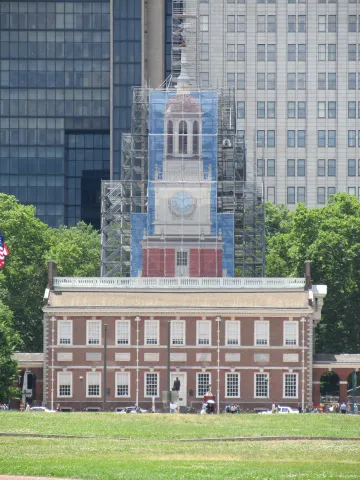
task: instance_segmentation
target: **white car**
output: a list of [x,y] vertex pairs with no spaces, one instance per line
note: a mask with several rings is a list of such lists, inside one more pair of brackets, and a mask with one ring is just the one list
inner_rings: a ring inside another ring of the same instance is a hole
[[137,407],[135,406],[129,406],[131,407],[126,407],[123,409],[119,410],[118,409],[116,413],[124,414],[125,413],[129,413],[133,414],[140,413],[147,413],[147,411],[148,410],[139,408],[137,412]]
[[[293,409],[292,407],[286,406],[279,406],[278,409],[277,413],[282,414],[299,414],[299,410],[297,409]],[[261,414],[272,414],[272,410],[265,410],[267,411],[258,412]]]
[[54,413],[55,411],[56,410],[47,409],[46,407],[36,406],[35,407],[31,407],[30,410],[30,411],[37,412],[41,412]]

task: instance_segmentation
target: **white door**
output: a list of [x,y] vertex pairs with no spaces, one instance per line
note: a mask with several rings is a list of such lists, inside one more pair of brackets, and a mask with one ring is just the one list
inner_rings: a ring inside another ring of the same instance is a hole
[[186,377],[186,373],[171,373],[171,377],[170,381],[171,387],[172,389],[175,380],[178,378],[180,382],[179,398],[178,402],[177,402],[179,406],[186,406],[187,404],[187,396],[186,391],[187,393]]
[[178,277],[188,277],[189,275],[189,254],[187,250],[176,250],[176,263],[175,276]]

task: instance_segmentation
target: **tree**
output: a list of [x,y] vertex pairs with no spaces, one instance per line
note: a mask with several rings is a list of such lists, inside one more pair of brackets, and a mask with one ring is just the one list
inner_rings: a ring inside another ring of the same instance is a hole
[[100,275],[100,234],[90,225],[88,225],[83,222],[79,222],[75,227],[66,227],[62,226],[58,229],[49,229],[50,246],[47,257],[58,262],[58,276],[65,276],[91,277]]
[[33,352],[42,350],[42,338],[43,298],[47,280],[47,259],[54,258],[58,263],[58,271],[61,276],[90,276],[99,275],[100,269],[100,237],[98,232],[91,227],[82,222],[71,228],[63,227],[52,229],[35,217],[36,212],[34,207],[21,205],[14,196],[0,194],[0,226],[11,255],[6,258],[5,266],[0,272],[0,298],[9,308],[13,314],[11,327],[13,331],[19,334],[23,341],[21,348],[25,351]]
[[290,231],[280,231],[271,235],[267,240],[266,272],[270,276],[304,276],[304,262],[307,258],[312,261],[312,278],[314,283],[328,285],[328,294],[324,302],[323,317],[317,328],[317,351],[325,351],[331,353],[356,352],[360,351],[360,324],[359,320],[360,302],[360,203],[355,196],[340,193],[333,196],[327,205],[320,209],[308,209],[302,204],[298,204],[295,212],[291,214]]
[[13,387],[13,382],[17,373],[17,362],[12,358],[15,348],[19,348],[21,343],[18,335],[14,334],[11,327],[13,314],[8,307],[6,307],[0,300],[0,403],[7,403],[10,396],[13,397],[18,393],[18,389]]

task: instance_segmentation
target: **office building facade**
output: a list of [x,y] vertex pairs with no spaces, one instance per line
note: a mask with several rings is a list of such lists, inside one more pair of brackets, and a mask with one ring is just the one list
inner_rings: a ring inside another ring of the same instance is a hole
[[201,44],[200,48],[199,77],[202,85],[222,86],[235,89],[237,104],[237,130],[245,133],[248,159],[253,159],[259,174],[264,177],[266,200],[286,204],[292,209],[297,202],[303,202],[310,207],[320,207],[326,203],[330,195],[339,191],[345,191],[355,195],[359,195],[359,105],[357,95],[360,74],[358,60],[359,4],[354,0],[227,0],[220,2],[209,0],[199,0]]
[[162,0],[149,3],[143,0],[83,1],[74,0],[69,2],[49,1],[0,2],[0,192],[17,196],[21,203],[35,205],[38,217],[51,226],[74,225],[81,219],[100,228],[100,179],[120,178],[121,133],[130,129],[131,117],[132,87],[144,84],[156,86],[164,79],[164,28],[165,8]]

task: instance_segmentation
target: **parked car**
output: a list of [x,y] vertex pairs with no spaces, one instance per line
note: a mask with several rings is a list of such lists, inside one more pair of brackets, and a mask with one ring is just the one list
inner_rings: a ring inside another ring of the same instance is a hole
[[41,412],[54,413],[55,411],[56,410],[52,410],[45,407],[37,406],[35,406],[30,408],[30,411],[37,412]]
[[120,414],[129,413],[135,414],[138,413],[147,413],[147,411],[146,409],[142,409],[138,407],[134,406],[129,406],[117,411],[116,413],[122,413]]
[[[286,406],[279,406],[277,412],[277,413],[282,414],[299,414],[299,410],[297,409],[293,409],[292,407]],[[261,414],[272,414],[272,410],[264,410],[266,411],[258,412]]]

